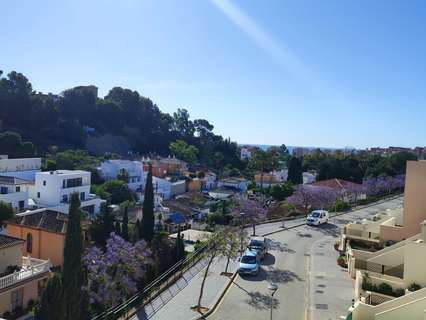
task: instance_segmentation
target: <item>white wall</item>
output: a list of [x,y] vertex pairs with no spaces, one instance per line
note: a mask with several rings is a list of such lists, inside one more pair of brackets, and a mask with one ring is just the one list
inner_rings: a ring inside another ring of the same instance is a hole
[[130,189],[135,190],[139,189],[143,184],[144,179],[143,178],[144,174],[143,173],[143,166],[142,162],[137,161],[123,160],[108,160],[103,162],[99,168],[100,174],[105,180],[109,180],[116,179],[121,169],[125,169],[129,175],[129,181],[128,185]]
[[41,158],[21,158],[19,159],[0,159],[0,175],[11,176],[27,180],[33,181],[35,178],[35,174],[40,171],[41,167]]

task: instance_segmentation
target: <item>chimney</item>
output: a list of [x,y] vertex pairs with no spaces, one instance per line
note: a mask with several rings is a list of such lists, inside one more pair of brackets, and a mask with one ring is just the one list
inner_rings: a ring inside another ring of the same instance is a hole
[[425,241],[426,243],[426,220],[425,220],[420,224],[421,226],[421,236],[424,242]]

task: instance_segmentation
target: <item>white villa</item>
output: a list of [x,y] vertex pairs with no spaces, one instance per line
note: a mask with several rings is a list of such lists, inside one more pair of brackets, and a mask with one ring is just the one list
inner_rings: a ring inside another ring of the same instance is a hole
[[22,211],[28,207],[29,191],[32,182],[18,178],[9,176],[0,176],[0,201],[4,202],[11,205],[18,212]]
[[69,208],[70,198],[73,193],[79,193],[81,204],[81,208],[86,211],[91,215],[96,215],[100,210],[101,203],[105,202],[105,200],[100,199],[100,197],[90,194],[91,180],[91,173],[86,171],[78,170],[59,170],[55,171],[41,172],[36,173],[35,184],[30,189],[30,195],[38,207],[44,207],[64,213],[69,213]]
[[134,191],[141,190],[144,182],[143,166],[142,162],[138,161],[122,160],[105,160],[98,169],[102,177],[106,180],[111,180],[116,179],[119,174],[121,170],[125,170],[128,174],[129,178],[128,183],[129,188]]

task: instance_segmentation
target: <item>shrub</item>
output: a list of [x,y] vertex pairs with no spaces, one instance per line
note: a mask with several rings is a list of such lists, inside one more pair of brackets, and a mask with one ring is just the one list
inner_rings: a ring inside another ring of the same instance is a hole
[[393,296],[393,287],[386,283],[381,283],[377,288],[378,292],[383,294]]
[[11,317],[11,312],[7,311],[3,313],[3,318],[8,319],[12,318]]
[[405,290],[400,288],[399,288],[394,291],[394,295],[397,297],[401,297],[401,296],[405,295]]
[[340,255],[337,260],[337,264],[342,267],[345,268],[347,268],[347,260],[345,255]]
[[351,207],[352,206],[348,203],[340,199],[335,202],[335,206],[334,207],[335,211],[345,211],[350,209]]
[[411,283],[407,289],[412,292],[416,291],[422,288],[421,287],[421,286],[415,283]]

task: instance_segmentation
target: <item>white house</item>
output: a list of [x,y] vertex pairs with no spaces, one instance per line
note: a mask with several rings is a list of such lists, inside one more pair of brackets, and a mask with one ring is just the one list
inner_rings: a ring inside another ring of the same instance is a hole
[[205,172],[204,183],[204,188],[208,190],[215,188],[217,184],[217,177],[215,173],[211,172]]
[[222,187],[230,188],[244,192],[246,192],[248,188],[248,182],[245,178],[231,177],[219,180],[217,185],[220,189]]
[[244,148],[241,148],[240,157],[242,159],[249,160],[251,158],[252,154],[251,149],[246,147],[242,147]]
[[164,199],[169,199],[176,195],[184,194],[186,191],[186,183],[184,180],[180,180],[175,182],[172,182],[171,180],[164,178],[153,177],[153,182],[154,192],[159,195]]
[[303,184],[308,184],[312,183],[316,181],[316,175],[312,173],[308,172],[303,172]]
[[78,193],[81,201],[81,208],[86,211],[91,215],[96,215],[100,210],[101,203],[105,202],[105,200],[100,199],[100,197],[90,194],[91,180],[91,173],[86,171],[76,170],[56,170],[58,171],[40,172],[36,173],[35,184],[30,189],[30,195],[38,207],[44,207],[64,213],[69,213],[69,208],[70,198],[73,193]]
[[135,191],[142,189],[144,173],[143,175],[143,166],[142,162],[138,161],[122,160],[105,160],[98,169],[102,177],[106,180],[111,180],[116,179],[119,174],[121,170],[125,170],[128,174],[129,178],[128,183],[129,188]]
[[19,212],[23,210],[28,207],[29,189],[31,182],[19,178],[7,176],[0,176],[0,201],[10,204],[15,210]]
[[0,175],[5,176],[9,176],[31,181],[35,181],[35,174],[41,170],[41,158],[25,158],[9,159],[7,155],[0,155]]

